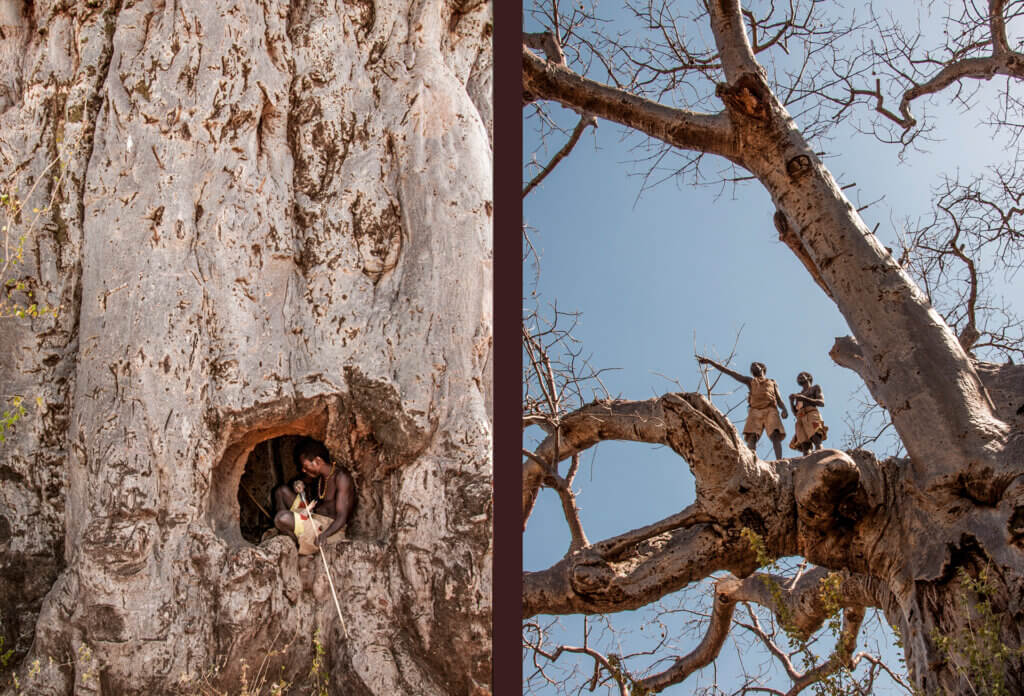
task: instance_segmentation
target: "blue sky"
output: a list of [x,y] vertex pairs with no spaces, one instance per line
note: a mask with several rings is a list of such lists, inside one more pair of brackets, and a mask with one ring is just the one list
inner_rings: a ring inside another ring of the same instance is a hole
[[[603,120],[596,131],[588,130],[574,152],[524,202],[524,220],[540,257],[540,277],[536,287],[541,303],[557,301],[559,309],[583,312],[575,334],[597,368],[616,368],[601,377],[612,396],[638,400],[680,389],[695,390],[701,384],[693,345],[713,356],[727,354],[740,332],[735,368],[744,373],[752,360],[764,362],[784,395],[797,390],[795,375],[809,370],[824,390],[826,401],[822,414],[831,431],[826,446],[840,446],[847,432],[842,419],[860,382],[855,374],[834,364],[827,355],[835,337],[850,333],[842,318],[786,246],[777,240],[769,197],[756,183],[725,190],[682,187],[671,181],[640,194],[643,165],[637,165],[636,138],[624,137],[621,127]],[[893,223],[908,215],[924,215],[941,172],[977,173],[1001,157],[1007,145],[978,124],[985,113],[963,114],[950,106],[932,109],[938,142],[928,144],[929,153],[908,153],[902,162],[897,149],[866,136],[843,131],[827,146],[829,167],[840,184],[858,184],[846,192],[855,205],[882,199],[861,214],[870,228],[879,222],[878,235],[891,246]],[[583,526],[593,542],[674,514],[693,501],[693,483],[685,462],[668,449],[633,443],[603,443],[585,454],[577,486]],[[544,491],[524,534],[524,565],[527,570],[544,569],[563,556],[570,540],[556,495]],[[718,387],[739,390],[715,401],[722,411],[742,400],[746,391],[725,377]],[[1019,311],[1024,308],[1024,289],[1008,281],[1001,289]],[[724,689],[735,662],[726,649],[717,677]],[[636,632],[641,619],[634,614],[612,617],[615,624]],[[579,620],[569,619],[566,639],[579,644]],[[553,106],[552,110],[570,129],[577,116]],[[524,134],[526,157],[539,145],[528,127]],[[757,453],[772,459],[770,441],[762,436]],[[747,409],[742,404],[730,415],[740,428]],[[693,681],[665,693],[693,693]],[[532,288],[532,273],[525,267],[525,287]],[[707,668],[701,678],[705,684],[715,677]],[[789,436],[794,426],[792,415],[785,423]],[[537,154],[543,163],[551,152]]]

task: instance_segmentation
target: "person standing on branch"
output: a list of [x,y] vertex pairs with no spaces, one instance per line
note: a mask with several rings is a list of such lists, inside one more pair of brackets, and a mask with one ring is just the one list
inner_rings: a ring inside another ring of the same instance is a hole
[[[354,488],[351,476],[342,468],[336,467],[325,446],[311,439],[299,444],[298,457],[304,475],[313,478],[309,494],[305,495],[308,506],[302,500],[306,487],[302,479],[297,479],[290,486],[279,486],[274,492],[274,498],[277,509],[274,522],[277,529],[292,536],[298,542],[300,555],[311,555],[330,538],[343,530],[354,504]],[[311,516],[315,520],[319,535],[315,530]],[[311,512],[317,506],[322,514]]]
[[807,372],[800,372],[797,377],[797,383],[802,387],[802,391],[789,396],[790,404],[796,419],[796,431],[792,440],[789,445],[791,449],[797,450],[806,456],[812,449],[816,450],[821,449],[821,443],[827,436],[828,429],[817,409],[824,406],[823,392],[819,385],[814,385],[812,375]]
[[708,358],[697,355],[699,364],[712,366],[721,372],[744,384],[749,390],[748,399],[749,411],[743,430],[743,436],[750,449],[756,451],[756,446],[762,431],[766,431],[772,443],[776,459],[782,459],[782,442],[785,436],[785,431],[777,409],[781,409],[782,418],[788,418],[788,412],[780,395],[776,382],[766,377],[766,367],[764,363],[754,362],[750,365],[751,376],[742,375]]

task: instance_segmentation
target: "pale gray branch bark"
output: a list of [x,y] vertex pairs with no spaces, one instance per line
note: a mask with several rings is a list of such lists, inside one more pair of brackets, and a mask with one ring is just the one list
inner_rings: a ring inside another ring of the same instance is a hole
[[708,3],[712,29],[727,82],[735,83],[742,75],[752,73],[760,74],[762,71],[755,58],[748,37],[739,0],[715,0]]
[[584,77],[563,66],[536,56],[528,47],[523,46],[523,89],[529,100],[538,99],[552,100],[574,110],[591,114],[639,130],[674,146],[689,150],[698,150],[732,159],[738,156],[729,119],[724,113],[710,115],[669,107]]
[[902,97],[899,108],[902,119],[896,122],[906,129],[912,128],[917,122],[910,110],[912,102],[926,95],[937,94],[958,80],[971,79],[989,80],[997,75],[1001,75],[1019,79],[1024,78],[1024,54],[1008,50],[1002,54],[998,52],[992,56],[968,58],[947,65],[930,79],[907,90]]
[[523,41],[524,45],[536,50],[542,50],[545,54],[548,60],[561,65],[565,65],[566,61],[564,52],[553,32],[545,31],[547,32],[529,33],[523,33]]

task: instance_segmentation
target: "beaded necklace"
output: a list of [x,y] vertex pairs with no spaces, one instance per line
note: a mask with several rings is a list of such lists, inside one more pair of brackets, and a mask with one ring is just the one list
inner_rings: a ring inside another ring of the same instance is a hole
[[[322,499],[326,491],[325,477],[321,476],[318,482],[318,498]],[[329,477],[334,475],[335,468],[335,464],[336,463],[332,462],[331,467],[331,471]]]

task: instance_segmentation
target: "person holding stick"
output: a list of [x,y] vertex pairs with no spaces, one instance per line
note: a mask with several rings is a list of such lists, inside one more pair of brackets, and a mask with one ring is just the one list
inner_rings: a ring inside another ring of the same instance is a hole
[[[310,497],[317,496],[311,503],[306,501],[304,481],[296,479],[291,486],[279,486],[274,492],[276,511],[274,522],[277,529],[292,536],[298,544],[300,555],[311,555],[328,540],[341,531],[346,524],[354,503],[354,486],[351,476],[343,469],[337,468],[324,445],[308,438],[299,445],[298,457],[303,473],[312,478],[311,487],[316,486]],[[316,506],[322,514],[312,511]]]

